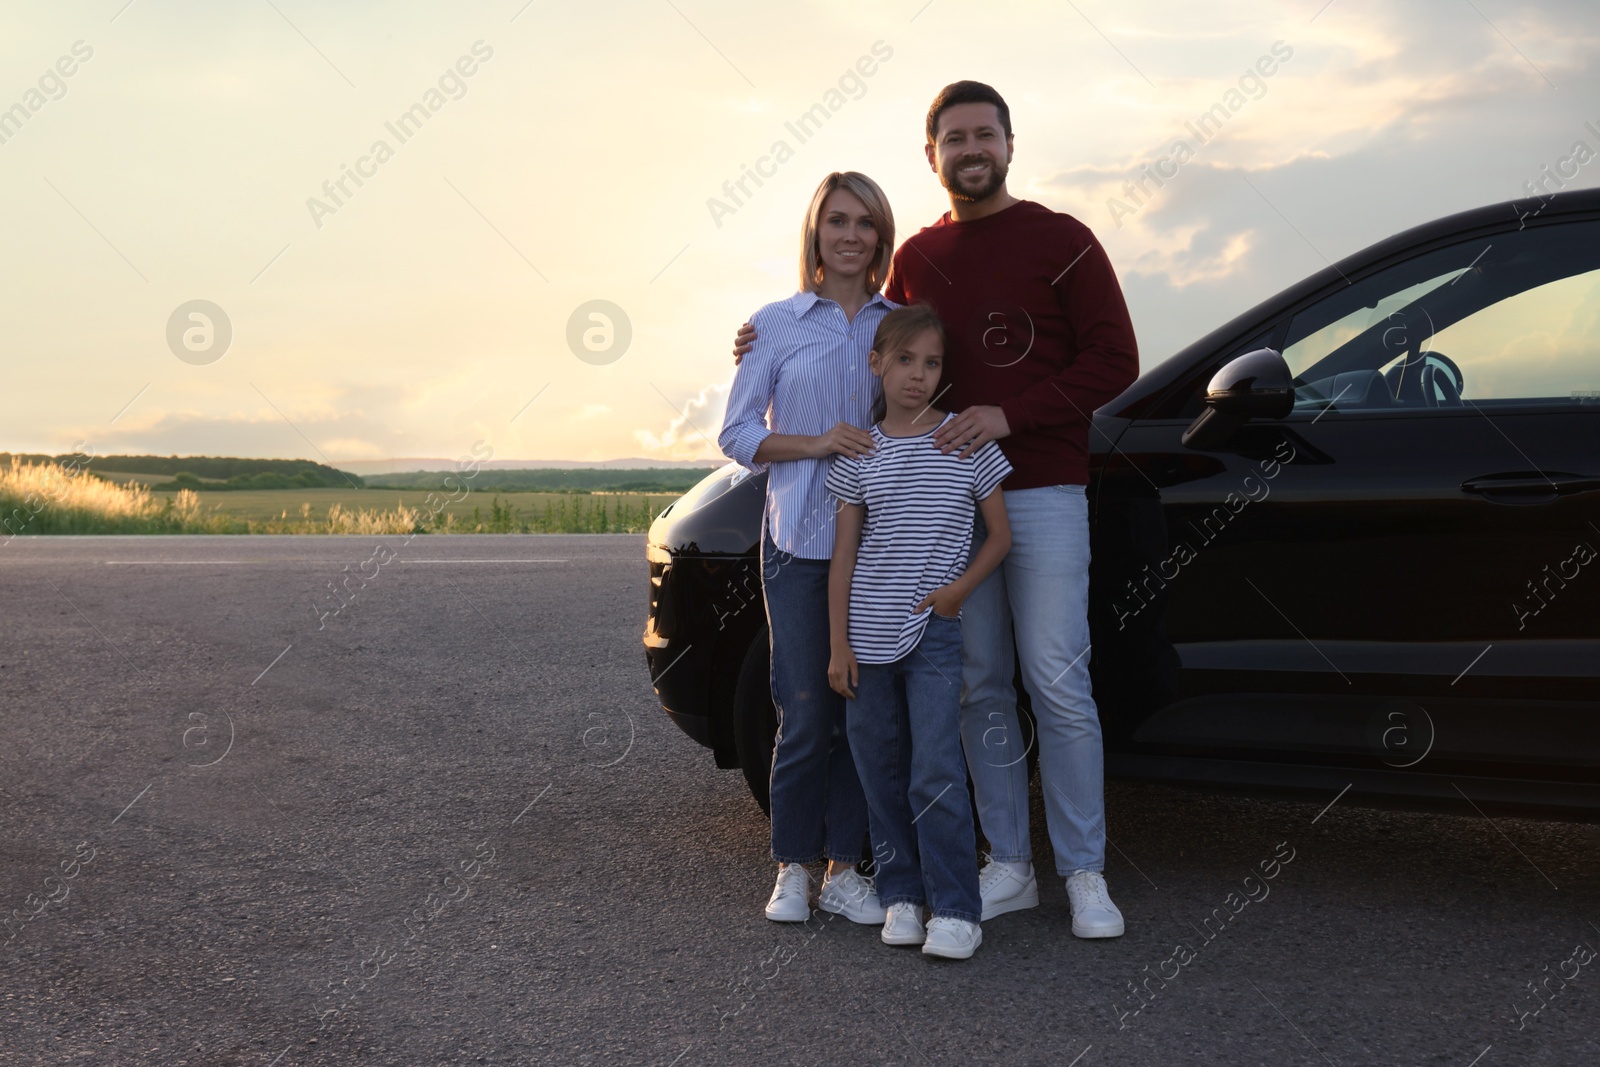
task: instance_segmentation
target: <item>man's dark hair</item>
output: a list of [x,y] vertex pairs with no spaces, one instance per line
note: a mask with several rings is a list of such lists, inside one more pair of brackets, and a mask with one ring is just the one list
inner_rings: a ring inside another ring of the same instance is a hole
[[1007,138],[1012,136],[1009,108],[998,92],[989,85],[977,81],[964,80],[946,86],[938,93],[929,110],[926,123],[926,134],[929,143],[935,143],[939,118],[943,111],[954,106],[971,103],[988,103],[996,107],[1002,127]]

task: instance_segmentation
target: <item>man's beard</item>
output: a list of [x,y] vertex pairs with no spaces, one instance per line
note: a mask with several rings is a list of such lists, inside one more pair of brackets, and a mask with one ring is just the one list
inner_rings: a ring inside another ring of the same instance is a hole
[[975,191],[970,191],[961,185],[959,179],[960,163],[940,172],[940,181],[953,199],[968,202],[977,202],[985,200],[992,196],[1004,185],[1007,174],[1006,166],[991,159],[985,159],[990,169],[987,181]]

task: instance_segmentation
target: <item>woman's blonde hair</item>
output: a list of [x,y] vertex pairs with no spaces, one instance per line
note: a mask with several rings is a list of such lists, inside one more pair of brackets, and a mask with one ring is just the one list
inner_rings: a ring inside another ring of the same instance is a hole
[[867,284],[869,292],[879,292],[886,279],[894,247],[894,220],[887,197],[876,183],[864,174],[852,172],[832,172],[824,178],[815,191],[803,224],[800,266],[800,282],[802,291],[815,292],[821,284],[823,276],[819,234],[824,206],[829,195],[836,189],[844,189],[859,198],[865,206],[872,221],[878,238],[877,248],[868,269]]

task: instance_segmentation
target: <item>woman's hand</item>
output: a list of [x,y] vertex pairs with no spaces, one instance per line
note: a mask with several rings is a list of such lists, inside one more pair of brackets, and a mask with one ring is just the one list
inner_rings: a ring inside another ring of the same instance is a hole
[[963,586],[958,580],[935,589],[920,602],[915,610],[920,612],[931,607],[935,614],[949,618],[958,618],[962,604],[969,594],[969,590]]
[[859,673],[857,660],[851,648],[847,645],[832,652],[828,669],[828,676],[830,687],[844,697],[853,699],[855,694],[851,687],[859,684]]
[[827,432],[814,438],[817,448],[816,458],[822,458],[835,453],[857,459],[863,458],[874,450],[873,440],[869,432],[844,422],[840,422]]
[[842,421],[825,433],[817,435],[771,433],[763,439],[752,456],[755,462],[765,464],[806,459],[824,459],[835,453],[859,459],[870,453],[874,447],[871,435],[867,432]]

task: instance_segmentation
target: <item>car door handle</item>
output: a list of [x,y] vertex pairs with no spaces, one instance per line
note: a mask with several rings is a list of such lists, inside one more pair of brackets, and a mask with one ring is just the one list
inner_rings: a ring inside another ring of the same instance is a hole
[[1460,487],[1462,491],[1483,496],[1492,500],[1498,499],[1513,503],[1545,503],[1567,495],[1600,489],[1600,476],[1574,474],[1563,472],[1543,472],[1526,471],[1495,474],[1476,477],[1463,482]]

